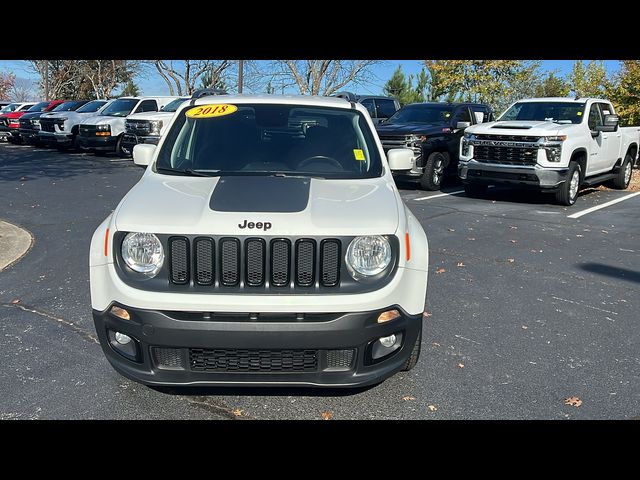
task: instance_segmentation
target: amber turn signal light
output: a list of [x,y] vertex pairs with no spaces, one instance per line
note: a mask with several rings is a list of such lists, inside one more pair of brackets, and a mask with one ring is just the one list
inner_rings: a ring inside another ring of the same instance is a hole
[[112,306],[110,312],[113,315],[117,317],[125,320],[129,320],[131,319],[130,315],[128,311],[120,307],[116,306]]
[[390,310],[383,312],[378,316],[377,323],[384,323],[395,319],[401,316],[398,310],[392,309],[394,310]]

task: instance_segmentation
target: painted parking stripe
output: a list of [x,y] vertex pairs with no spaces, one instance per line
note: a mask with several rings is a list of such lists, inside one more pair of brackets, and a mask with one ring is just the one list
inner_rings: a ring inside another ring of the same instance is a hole
[[455,195],[465,193],[463,189],[459,191],[450,192],[446,193],[442,193],[430,196],[416,198],[412,200],[418,201],[427,200],[446,196]]
[[578,212],[567,216],[573,219],[582,217],[582,216],[593,212],[607,207],[618,203],[636,196],[640,194],[640,192],[635,192],[617,199],[612,200],[603,204],[592,207]]

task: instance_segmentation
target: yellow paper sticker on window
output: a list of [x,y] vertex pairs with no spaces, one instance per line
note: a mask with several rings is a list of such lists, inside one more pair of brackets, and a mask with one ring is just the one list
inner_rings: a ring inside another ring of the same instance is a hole
[[359,149],[353,149],[355,161],[356,160],[361,161],[365,161],[365,156],[363,150]]
[[234,105],[224,104],[216,104],[212,105],[203,105],[192,108],[188,110],[185,114],[187,117],[194,118],[206,118],[222,116],[231,114],[237,111],[238,107]]
[[582,114],[581,110],[580,112],[579,110],[577,113],[578,116],[581,116]]

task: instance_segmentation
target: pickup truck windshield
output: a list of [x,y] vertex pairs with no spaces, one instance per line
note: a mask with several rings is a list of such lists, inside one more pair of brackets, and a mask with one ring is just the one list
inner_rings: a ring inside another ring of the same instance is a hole
[[156,171],[163,174],[208,176],[237,175],[258,175],[303,176],[346,179],[379,177],[382,173],[381,159],[373,136],[364,117],[360,112],[349,109],[282,104],[239,104],[226,106],[233,112],[209,118],[192,118],[184,113],[190,111],[206,111],[207,106],[186,108],[181,111],[164,141],[156,165]]
[[186,101],[190,99],[187,97],[185,98],[181,98],[174,100],[166,105],[162,108],[161,109],[162,112],[174,112]]
[[81,106],[87,102],[81,101],[69,101],[71,102],[66,102],[59,105],[55,107],[52,111],[53,112],[73,111],[80,107]]
[[452,113],[452,109],[450,105],[424,104],[406,105],[389,118],[385,123],[399,123],[412,123],[435,124],[444,123],[449,124]]
[[129,115],[140,100],[134,99],[117,99],[102,111],[99,115],[108,116],[125,117]]
[[41,102],[37,103],[28,109],[27,112],[41,112],[43,111],[49,106],[50,102],[46,101],[45,102]]
[[0,114],[8,113],[11,112],[15,111],[18,106],[18,104],[12,103],[1,108],[0,110]]
[[581,123],[584,116],[585,103],[579,102],[574,103],[564,102],[518,102],[513,105],[506,111],[501,116],[497,121],[546,121],[558,123],[575,124]]
[[87,103],[81,107],[77,109],[78,114],[79,113],[93,113],[100,109],[100,108],[106,104],[106,101],[99,100],[95,100]]

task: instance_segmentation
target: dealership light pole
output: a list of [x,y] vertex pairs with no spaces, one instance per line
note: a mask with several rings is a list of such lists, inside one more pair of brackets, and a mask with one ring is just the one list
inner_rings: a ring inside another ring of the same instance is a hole
[[45,62],[45,83],[44,88],[45,92],[45,100],[49,101],[49,62],[47,59]]
[[238,73],[238,93],[241,94],[243,93],[243,72],[244,60],[239,60]]

